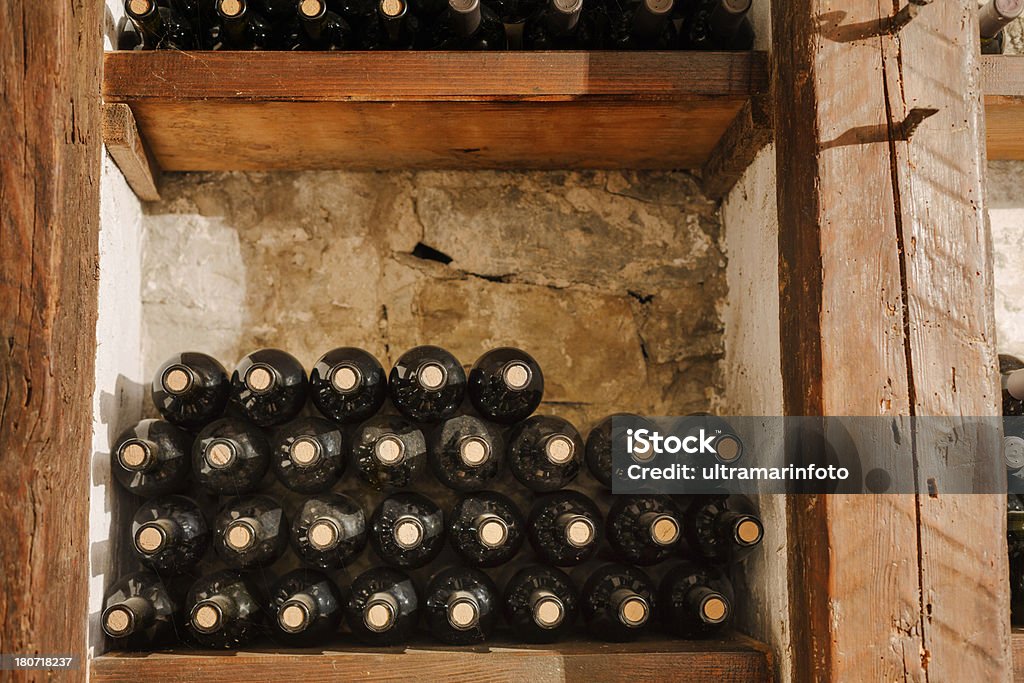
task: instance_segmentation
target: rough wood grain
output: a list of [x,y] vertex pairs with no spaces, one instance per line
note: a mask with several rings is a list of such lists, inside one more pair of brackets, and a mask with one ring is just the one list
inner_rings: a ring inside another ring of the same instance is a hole
[[1005,160],[1010,159],[1024,159],[1024,55],[981,56],[981,69],[982,87],[985,97],[987,155],[989,159]]
[[[86,642],[89,527],[88,522],[89,466],[97,294],[97,243],[99,218],[101,3],[88,0],[41,2],[9,0],[0,5],[0,144],[3,150],[0,165],[0,445],[0,645],[0,654],[72,654],[84,659]],[[24,672],[15,679],[46,679],[44,672]],[[85,662],[80,670],[63,677],[85,679]]]
[[[897,7],[870,1],[815,0],[773,5],[775,91],[784,398],[787,415],[891,415],[906,433],[909,415],[995,415],[993,350],[988,232],[981,210],[980,85],[976,76],[976,33],[968,0],[928,5],[897,35],[883,29]],[[866,496],[791,496],[788,502],[794,667],[798,680],[1006,680],[1010,672],[1003,608],[1006,602],[1004,573],[990,570],[1004,550],[997,502],[981,496],[955,501],[940,495],[939,501],[910,495]],[[915,474],[928,444],[894,440],[880,432],[856,436],[886,446],[891,466]],[[907,142],[908,124],[931,107],[940,112],[923,120]]]
[[158,186],[160,170],[137,130],[135,119],[128,105],[118,103],[102,105],[102,134],[107,150],[124,175],[126,181],[141,201],[160,201]]
[[426,168],[499,168],[522,169],[595,168],[693,168],[702,164],[750,94],[765,87],[765,59],[760,53],[425,53],[255,54],[150,52],[107,55],[104,91],[106,101],[128,103],[157,161],[164,170],[248,170]]
[[219,683],[237,681],[242,670],[247,680],[267,682],[299,677],[306,681],[367,680],[425,680],[570,682],[687,680],[696,683],[752,683],[771,680],[769,656],[764,646],[740,635],[727,641],[649,641],[626,644],[608,644],[589,642],[569,642],[547,647],[499,643],[473,648],[446,648],[439,646],[419,646],[400,651],[366,649],[320,652],[268,652],[152,654],[148,655],[112,654],[95,659],[90,677],[98,683],[115,683],[143,680]]
[[701,173],[701,184],[706,195],[712,199],[719,200],[729,193],[753,161],[757,154],[773,140],[773,128],[770,98],[765,95],[754,95],[743,106],[719,141],[703,166]]

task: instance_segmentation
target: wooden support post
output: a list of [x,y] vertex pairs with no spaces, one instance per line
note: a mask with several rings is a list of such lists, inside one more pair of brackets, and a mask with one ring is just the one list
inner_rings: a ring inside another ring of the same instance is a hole
[[102,123],[103,141],[108,151],[122,172],[128,184],[141,201],[159,201],[160,197],[158,189],[160,170],[143,139],[138,132],[134,116],[127,104],[116,103],[102,105]]
[[[984,132],[974,0],[948,0],[916,8],[916,16],[895,33],[890,26],[904,2],[880,3],[873,0],[798,0],[773,3],[773,89],[777,150],[782,355],[785,409],[791,415],[993,416],[998,414],[989,233],[984,206]],[[1007,681],[1011,676],[1004,524],[1005,497],[945,494],[838,496],[792,496],[788,502],[793,662],[797,680]],[[935,444],[919,441],[906,445],[906,467],[920,467]],[[979,452],[998,453],[999,443],[980,443]]]
[[[5,0],[0,6],[0,229],[0,552],[0,651],[10,655],[74,655],[80,658],[80,669],[61,679],[86,679],[86,629],[88,610],[90,451],[97,301],[100,144],[100,84],[102,3],[91,0],[56,2]],[[26,671],[26,681],[47,677],[45,672]]]

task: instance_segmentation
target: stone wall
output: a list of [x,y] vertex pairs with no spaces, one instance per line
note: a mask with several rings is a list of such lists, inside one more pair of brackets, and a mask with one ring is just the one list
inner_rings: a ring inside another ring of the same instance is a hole
[[725,261],[717,207],[701,195],[693,178],[685,173],[536,173],[478,172],[371,173],[305,172],[265,174],[190,174],[169,176],[163,190],[164,202],[146,207],[143,250],[144,358],[148,373],[170,354],[185,348],[208,350],[230,366],[247,351],[264,346],[286,347],[308,366],[324,351],[339,344],[365,347],[387,365],[408,347],[431,342],[450,349],[467,365],[489,347],[515,344],[535,355],[546,372],[548,410],[578,423],[581,428],[616,409],[667,415],[703,410],[719,403],[723,329],[721,312],[726,294]]
[[987,171],[987,196],[993,243],[993,259],[995,290],[995,315],[997,331],[997,348],[999,353],[1012,354],[1024,359],[1024,162],[1005,162],[990,162]]

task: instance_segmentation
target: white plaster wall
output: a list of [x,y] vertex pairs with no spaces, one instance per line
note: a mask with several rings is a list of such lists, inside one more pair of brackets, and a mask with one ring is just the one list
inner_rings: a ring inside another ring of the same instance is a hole
[[[775,147],[770,145],[761,152],[723,203],[722,216],[727,258],[728,303],[723,313],[725,336],[725,357],[722,365],[726,406],[725,414],[757,416],[783,415],[778,287],[778,228],[776,202]],[[748,558],[738,591],[750,597],[741,603],[740,623],[744,629],[772,646],[779,681],[791,681],[792,674],[788,600],[788,566],[785,497],[781,495],[760,496],[758,502],[767,533],[762,549]]]
[[[104,152],[101,177],[101,215],[99,241],[99,267],[100,273],[98,298],[97,349],[93,406],[92,473],[90,504],[90,567],[88,644],[90,657],[102,652],[103,637],[97,623],[105,587],[120,569],[116,560],[120,534],[118,511],[123,515],[126,506],[118,503],[126,497],[111,480],[109,461],[109,446],[118,433],[138,420],[141,412],[144,381],[141,356],[140,239],[142,220],[141,206],[112,159]],[[108,11],[105,24],[106,48],[111,48],[116,22],[123,12],[117,0],[107,0]]]
[[989,162],[987,176],[987,195],[993,243],[993,258],[995,282],[995,313],[997,333],[997,348],[1000,354],[1011,354],[1024,359],[1024,162]]

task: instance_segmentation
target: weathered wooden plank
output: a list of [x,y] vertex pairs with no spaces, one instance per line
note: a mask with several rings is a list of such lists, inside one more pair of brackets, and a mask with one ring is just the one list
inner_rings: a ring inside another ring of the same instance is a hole
[[720,200],[732,189],[753,161],[757,154],[773,140],[773,129],[770,98],[765,95],[754,95],[744,105],[717,143],[714,149],[703,166],[701,173],[701,185],[706,195],[715,200]]
[[138,132],[134,117],[128,105],[116,103],[103,105],[102,136],[107,150],[124,175],[126,181],[141,201],[156,201],[160,200],[158,185],[160,170]]
[[[908,415],[993,415],[991,300],[986,225],[980,212],[979,82],[976,76],[976,39],[966,0],[925,6],[901,33],[886,30],[895,7],[870,1],[814,0],[773,4],[775,94],[784,396],[787,415],[891,415],[906,433]],[[798,680],[1005,680],[1010,673],[1004,614],[992,615],[993,605],[1007,605],[997,570],[989,571],[1003,543],[992,500],[979,497],[946,505],[911,495],[881,496],[793,496],[788,500],[794,665]],[[880,432],[860,435],[888,447],[891,468],[912,475],[927,444],[897,443]],[[961,239],[960,249],[938,248],[928,252],[929,263],[913,264],[917,239],[942,247]],[[945,163],[968,176],[955,184],[931,175]],[[952,560],[951,556],[977,559],[971,579],[964,570],[969,560]],[[944,269],[956,275],[945,281],[932,275]],[[948,368],[957,367],[955,386]]]
[[[100,139],[101,3],[88,0],[44,3],[14,0],[0,4],[0,139],[3,160],[0,164],[0,383],[0,609],[0,653],[85,655],[88,577],[90,446],[97,293]],[[41,672],[26,672],[25,680],[42,678]],[[85,678],[85,663],[74,677]]]

